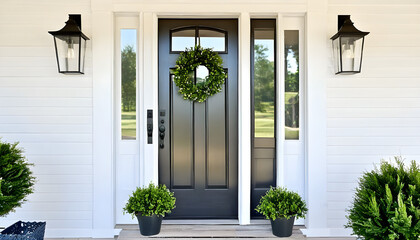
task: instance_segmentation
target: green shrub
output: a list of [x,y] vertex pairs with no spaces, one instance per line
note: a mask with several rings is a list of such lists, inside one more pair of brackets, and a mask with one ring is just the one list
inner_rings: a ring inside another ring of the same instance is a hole
[[307,211],[306,204],[299,195],[298,193],[293,192],[281,187],[275,188],[271,187],[266,193],[260,200],[259,204],[255,210],[263,215],[268,219],[274,220],[278,218],[285,218],[289,219],[290,217],[295,216],[298,218],[304,218]]
[[28,166],[33,165],[28,163],[23,155],[23,151],[17,147],[18,143],[11,144],[11,143],[0,142],[0,217],[4,216],[13,211],[16,207],[20,207],[25,200],[26,196],[33,192],[33,187],[35,179],[32,175],[32,173]]
[[165,185],[161,185],[157,186],[152,183],[150,183],[148,187],[143,188],[139,187],[136,189],[130,197],[124,209],[124,212],[131,214],[133,218],[140,213],[144,216],[153,216],[151,215],[163,216],[166,214],[171,212],[171,210],[175,208],[175,200],[174,193],[168,190]]
[[419,239],[420,231],[420,175],[419,166],[413,160],[409,168],[405,168],[403,161],[400,157],[395,157],[395,164],[392,162],[382,161],[379,167],[370,172],[366,172],[359,180],[359,186],[356,190],[353,206],[349,209],[348,222],[347,227],[353,229],[353,234],[363,239],[372,240],[382,239],[415,240]]

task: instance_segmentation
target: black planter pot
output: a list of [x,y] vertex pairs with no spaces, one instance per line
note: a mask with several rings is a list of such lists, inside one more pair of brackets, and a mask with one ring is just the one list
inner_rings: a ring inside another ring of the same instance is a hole
[[272,231],[273,235],[274,235],[278,237],[290,237],[292,234],[295,217],[296,216],[293,216],[288,219],[284,218],[279,218],[273,221],[272,219],[271,221]]
[[0,240],[29,240],[27,239],[36,240],[43,240],[45,231],[46,222],[25,222],[19,221],[0,232]]
[[138,221],[141,235],[146,236],[156,235],[159,234],[161,228],[162,218],[164,217],[160,216],[153,215],[151,216],[143,216],[140,214],[135,215],[137,216]]

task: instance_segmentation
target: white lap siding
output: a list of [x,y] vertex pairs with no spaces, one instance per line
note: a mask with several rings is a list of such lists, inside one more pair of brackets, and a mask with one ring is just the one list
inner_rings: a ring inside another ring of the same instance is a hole
[[32,169],[36,178],[35,191],[24,205],[6,217],[0,219],[0,226],[7,226],[18,220],[31,221],[47,221],[47,236],[90,236],[92,225],[92,81],[90,41],[87,50],[85,74],[68,76],[58,73],[52,36],[47,31],[62,29],[69,13],[82,13],[83,32],[90,36],[90,1],[79,0],[71,1],[53,1],[49,0],[19,1],[0,1],[0,137],[2,141],[13,142],[19,141],[29,161],[36,165]]
[[[347,221],[345,217],[346,213],[345,209],[349,207],[357,184],[357,180],[362,172],[373,168],[373,163],[378,163],[382,157],[386,159],[399,154],[408,160],[415,159],[420,161],[420,22],[420,1],[387,1],[359,0],[352,1],[338,0],[330,0],[328,11],[329,32],[333,35],[337,30],[337,15],[342,14],[350,15],[357,28],[363,31],[371,31],[365,39],[362,73],[349,76],[332,76],[328,79],[327,86],[328,119],[327,126],[327,163],[328,183],[327,188],[328,206],[327,219],[329,228],[342,228]],[[329,72],[333,73],[332,59],[329,68]]]

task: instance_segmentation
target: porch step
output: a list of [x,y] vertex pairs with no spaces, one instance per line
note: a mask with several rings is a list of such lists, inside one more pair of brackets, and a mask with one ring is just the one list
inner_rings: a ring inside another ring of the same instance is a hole
[[[193,238],[206,239],[212,239],[216,238],[218,239],[239,238],[244,240],[247,239],[263,239],[276,238],[271,231],[271,225],[264,224],[254,225],[247,225],[243,226],[239,225],[229,225],[223,224],[215,225],[203,224],[195,225],[185,224],[181,225],[169,224],[163,224],[161,230],[160,234],[154,236],[146,237],[141,235],[137,225],[120,225],[123,229],[118,237],[118,240],[131,240],[140,238],[143,239],[151,238],[176,239],[189,239]],[[299,229],[305,227],[301,226],[295,226],[293,230],[293,235],[289,239],[304,239],[304,237]]]

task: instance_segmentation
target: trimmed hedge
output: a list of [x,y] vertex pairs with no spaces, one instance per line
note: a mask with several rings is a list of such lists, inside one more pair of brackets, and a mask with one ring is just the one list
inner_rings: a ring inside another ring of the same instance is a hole
[[379,167],[370,172],[366,172],[359,180],[359,186],[356,190],[353,206],[349,209],[348,222],[347,227],[353,229],[353,234],[363,239],[371,240],[375,239],[404,240],[415,240],[419,239],[420,233],[420,175],[419,166],[414,160],[407,169],[400,157],[395,157],[395,164],[391,161],[382,161]]
[[26,196],[33,193],[33,187],[35,180],[29,167],[32,165],[27,162],[23,154],[23,150],[17,147],[18,143],[6,143],[0,141],[0,217],[6,215],[11,212],[16,208],[21,206],[26,200]]

